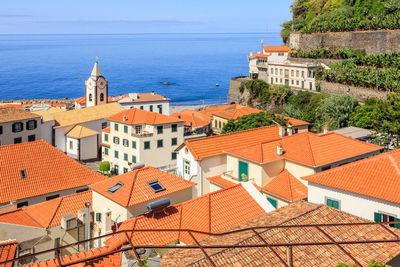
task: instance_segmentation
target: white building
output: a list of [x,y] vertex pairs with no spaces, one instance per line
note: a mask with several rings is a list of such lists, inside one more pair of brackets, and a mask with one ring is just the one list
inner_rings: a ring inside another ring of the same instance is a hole
[[136,108],[166,115],[169,115],[169,105],[170,99],[158,94],[153,93],[131,93],[119,96],[113,97],[112,99],[120,104],[123,108],[128,109],[133,107]]
[[108,118],[110,122],[110,128],[104,129],[102,135],[102,147],[103,145],[102,157],[103,161],[110,161],[114,172],[118,174],[127,173],[130,169],[130,165],[139,162],[164,170],[176,168],[176,155],[173,151],[179,144],[183,142],[184,130],[184,121],[174,117],[134,108],[131,108],[120,112]]
[[92,148],[97,148],[99,143],[100,133],[91,129],[84,127],[80,125],[77,125],[71,129],[66,135],[66,139],[67,145],[66,150],[66,154],[73,158],[81,161],[95,159],[99,158],[98,150]]
[[[303,178],[308,181],[308,201],[313,203],[324,204],[363,218],[379,222],[400,221],[400,196],[399,192],[400,184],[400,149],[370,158],[359,161],[324,172]],[[400,228],[399,224],[395,227]]]

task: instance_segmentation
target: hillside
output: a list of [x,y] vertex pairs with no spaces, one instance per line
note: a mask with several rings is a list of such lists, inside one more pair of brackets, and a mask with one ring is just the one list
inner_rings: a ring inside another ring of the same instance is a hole
[[293,20],[282,23],[281,35],[285,42],[286,42],[292,30],[305,33],[324,32],[364,31],[369,30],[396,29],[400,29],[400,0],[295,0],[291,7],[293,16]]

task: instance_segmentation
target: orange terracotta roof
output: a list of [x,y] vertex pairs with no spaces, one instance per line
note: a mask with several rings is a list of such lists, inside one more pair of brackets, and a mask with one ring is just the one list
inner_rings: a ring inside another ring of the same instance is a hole
[[71,130],[67,132],[66,136],[69,137],[76,139],[80,139],[91,136],[97,135],[100,133],[96,131],[86,127],[79,125],[75,125]]
[[110,133],[110,127],[108,127],[101,130],[104,132]]
[[[74,99],[76,103],[83,104],[87,103],[86,102],[86,97],[84,96],[79,98]],[[116,101],[111,97],[108,97],[108,103],[111,103]]]
[[253,144],[261,142],[267,140],[275,140],[278,136],[278,128],[275,124],[270,126],[267,126],[253,129],[224,134],[189,140],[186,141],[179,146],[175,151],[179,151],[181,149],[186,146],[193,156],[195,160],[201,160],[208,157],[224,154],[224,150],[229,148],[236,147],[240,147],[247,144]]
[[385,153],[369,158],[332,169],[309,176],[303,178],[310,182],[323,185],[334,188],[388,201],[391,202],[400,203],[400,196],[399,192],[400,184],[400,149],[394,151]]
[[207,180],[223,188],[225,188],[233,186],[237,184],[237,183],[230,181],[222,177],[222,175],[217,175],[219,176],[215,176],[207,178]]
[[254,58],[267,58],[271,55],[267,55],[262,53],[258,53],[256,54],[255,54],[248,56],[249,59]]
[[30,119],[37,119],[41,117],[38,115],[22,109],[11,107],[1,107],[0,110],[0,123],[7,122],[23,120]]
[[285,45],[281,45],[283,46],[263,46],[263,50],[266,52],[289,52],[289,48]]
[[[142,102],[161,101],[169,101],[170,99],[158,94],[154,93],[130,93],[131,94],[126,94],[118,96],[113,97],[114,102],[115,101],[128,102]],[[134,95],[136,94],[137,98],[138,99],[134,99]]]
[[[382,147],[364,142],[332,132],[330,133],[319,135],[309,132],[305,132],[260,143],[248,145],[225,150],[226,153],[241,157],[259,163],[263,163],[270,162],[275,160],[284,159],[290,160],[314,167],[323,165],[335,162],[363,154],[381,150]],[[277,156],[277,146],[281,144],[284,152],[282,156]]]
[[66,107],[66,104],[64,103],[28,103],[24,104],[14,103],[2,103],[4,104],[0,104],[0,107],[12,107],[19,108],[32,107],[34,105],[49,105],[54,108],[59,107],[57,108]]
[[[129,207],[144,202],[150,202],[154,200],[169,196],[169,195],[182,190],[188,189],[196,185],[196,183],[191,182],[173,175],[148,166],[141,169],[136,170],[104,180],[100,182],[90,185],[90,188],[117,203],[125,207]],[[148,183],[157,180],[166,190],[156,193],[151,189]],[[114,193],[110,193],[108,189],[120,182],[124,185]]]
[[172,123],[179,122],[183,122],[183,120],[178,119],[174,117],[166,115],[148,111],[140,109],[135,108],[131,108],[122,111],[108,118],[108,120],[114,121],[126,124],[152,124],[152,125]]
[[295,177],[288,171],[285,168],[282,172],[275,177],[268,183],[261,188],[261,191],[265,192],[282,199],[291,202],[306,198],[307,196],[307,187]]
[[[11,240],[7,241],[0,241],[0,262],[7,261],[5,260],[10,260],[15,258],[18,245],[18,241],[14,240]],[[13,266],[13,262],[11,262],[9,263],[0,265],[3,267],[11,267]]]
[[73,194],[57,198],[40,203],[28,206],[12,211],[0,214],[0,223],[4,223],[20,225],[43,228],[50,228],[61,225],[61,217],[72,212],[78,217],[78,211],[85,208],[85,202],[92,202],[92,190],[79,193]]
[[218,112],[213,112],[213,115],[219,117],[226,119],[236,119],[245,115],[247,115],[255,113],[263,112],[262,110],[256,109],[249,107],[242,106],[242,107],[232,109],[228,109]]
[[171,116],[185,121],[184,127],[192,127],[194,128],[207,126],[210,122],[210,116],[202,112],[198,111],[190,110],[186,109],[179,112],[177,112],[170,115]]
[[[63,190],[80,187],[106,179],[103,175],[93,171],[78,162],[43,140],[39,141],[29,142],[18,144],[0,146],[0,157],[3,161],[0,165],[0,203],[32,197]],[[25,170],[26,174],[26,178],[21,178],[20,170]]]

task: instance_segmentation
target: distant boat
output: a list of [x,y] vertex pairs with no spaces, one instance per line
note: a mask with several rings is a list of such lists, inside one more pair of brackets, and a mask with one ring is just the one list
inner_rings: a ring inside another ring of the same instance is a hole
[[220,86],[217,82],[216,85],[216,87],[219,87]]
[[170,85],[171,83],[167,81],[162,83],[165,85]]

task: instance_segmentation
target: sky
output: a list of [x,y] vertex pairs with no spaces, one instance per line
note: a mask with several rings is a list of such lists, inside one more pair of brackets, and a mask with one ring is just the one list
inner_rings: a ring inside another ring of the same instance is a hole
[[291,18],[289,7],[293,0],[256,0],[250,1],[240,0],[34,0],[14,0],[2,2],[0,12],[0,34],[82,34],[145,33],[222,33],[265,32],[268,27],[268,32],[279,32],[282,22]]

